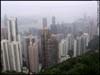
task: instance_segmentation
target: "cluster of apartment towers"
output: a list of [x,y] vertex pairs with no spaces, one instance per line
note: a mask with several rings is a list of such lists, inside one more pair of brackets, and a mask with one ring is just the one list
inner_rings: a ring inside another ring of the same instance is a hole
[[[42,69],[45,69],[55,64],[60,63],[70,58],[70,55],[68,53],[71,49],[73,52],[72,58],[80,55],[86,52],[87,51],[86,47],[88,46],[89,38],[89,37],[88,33],[83,33],[75,38],[74,38],[72,34],[68,33],[66,38],[60,40],[62,41],[58,42],[57,37],[58,39],[58,35],[54,33],[52,33],[48,30],[47,23],[47,19],[45,18],[44,17],[42,22],[43,26],[43,29],[41,31],[41,39],[38,39],[38,38],[34,36],[30,33],[29,36],[28,36],[24,38],[25,40],[24,44],[25,48],[24,48],[26,52],[26,55],[23,59],[22,53],[23,55],[22,47],[21,38],[20,34],[18,34],[17,22],[17,18],[16,17],[12,17],[8,19],[7,18],[6,23],[5,21],[7,33],[5,38],[1,39],[1,55],[2,59],[3,71],[14,71],[19,72],[23,71],[23,63],[24,59],[25,59],[27,70],[28,72],[37,73]],[[54,26],[55,22],[55,17],[53,17],[52,19],[52,23]],[[42,65],[42,67],[39,66]],[[40,46],[40,51],[39,49]]]

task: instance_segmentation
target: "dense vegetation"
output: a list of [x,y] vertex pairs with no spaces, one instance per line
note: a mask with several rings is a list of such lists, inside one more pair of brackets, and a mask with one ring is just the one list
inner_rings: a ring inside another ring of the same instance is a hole
[[26,73],[13,71],[8,71],[4,72],[1,72],[1,74],[2,74],[5,75],[3,74],[7,75],[9,74],[10,75],[26,75]]
[[96,75],[94,74],[99,75],[100,74],[99,69],[100,69],[99,65],[100,65],[99,61],[100,55],[99,57],[99,52],[97,52],[91,51],[93,52],[89,52],[81,56],[74,58],[69,59],[65,61],[62,63],[56,65],[52,67],[40,72],[39,74],[63,74],[70,75],[68,74],[77,75],[82,75],[89,74],[89,75],[93,74]]

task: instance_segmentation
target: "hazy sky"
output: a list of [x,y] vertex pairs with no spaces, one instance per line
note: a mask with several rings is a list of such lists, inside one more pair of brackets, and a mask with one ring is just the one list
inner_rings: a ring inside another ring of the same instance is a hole
[[71,22],[79,18],[83,17],[84,13],[85,14],[89,16],[96,17],[97,13],[97,1],[1,1],[1,17],[3,17],[6,12],[7,16],[32,16],[43,17],[47,17],[51,18],[53,15],[57,17],[56,18],[62,21],[67,22]]

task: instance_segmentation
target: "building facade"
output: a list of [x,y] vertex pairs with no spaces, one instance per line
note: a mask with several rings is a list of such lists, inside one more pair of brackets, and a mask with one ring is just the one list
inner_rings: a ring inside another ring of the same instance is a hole
[[48,67],[52,66],[58,63],[58,51],[59,53],[58,45],[58,41],[57,41],[55,33],[54,35],[53,33],[49,39],[48,40],[47,46],[48,44],[47,48],[48,46]]
[[[18,35],[17,22],[17,18],[13,17],[11,19],[10,17],[7,21],[8,30],[7,28],[8,32],[8,40],[5,41],[5,42],[2,40],[1,39],[1,43],[6,43],[1,45],[3,46],[1,46],[2,48],[3,54],[2,52],[3,55],[3,70],[6,71],[6,70],[13,71],[21,72],[22,64],[22,53],[21,49],[20,36]],[[4,59],[6,59],[7,58],[7,62],[9,59],[9,64],[8,63],[4,61]],[[8,64],[10,67],[9,70],[7,67],[5,70],[5,66],[6,68]],[[6,55],[7,53],[7,56]]]
[[30,72],[36,73],[39,72],[39,60],[38,47],[38,41],[35,39],[31,37],[33,36],[30,36],[30,42],[28,48],[29,62],[29,68]]
[[48,39],[50,38],[50,34],[48,29],[47,26],[47,20],[45,19],[43,19],[43,28],[41,36],[41,42],[42,54],[42,59],[41,57],[42,61],[42,68],[47,68],[48,66],[48,46],[47,48]]

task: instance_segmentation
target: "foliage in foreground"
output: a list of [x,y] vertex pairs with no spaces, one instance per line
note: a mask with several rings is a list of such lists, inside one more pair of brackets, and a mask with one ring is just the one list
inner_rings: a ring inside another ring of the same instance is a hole
[[22,74],[26,75],[26,73],[13,71],[8,71],[4,72],[1,72],[1,74],[2,74],[9,75],[7,74],[12,75],[24,75]]
[[64,61],[64,62],[54,66],[45,70],[40,72],[39,74],[52,74],[50,75],[55,74],[63,74],[70,75],[68,74],[75,75],[82,75],[89,74],[89,75],[93,74],[96,75],[94,74],[99,75],[100,74],[99,69],[100,69],[99,64],[100,66],[99,60],[100,56],[99,58],[99,53],[97,52],[92,52],[94,51],[90,52],[89,52],[81,56],[74,58],[69,59],[66,61]]

